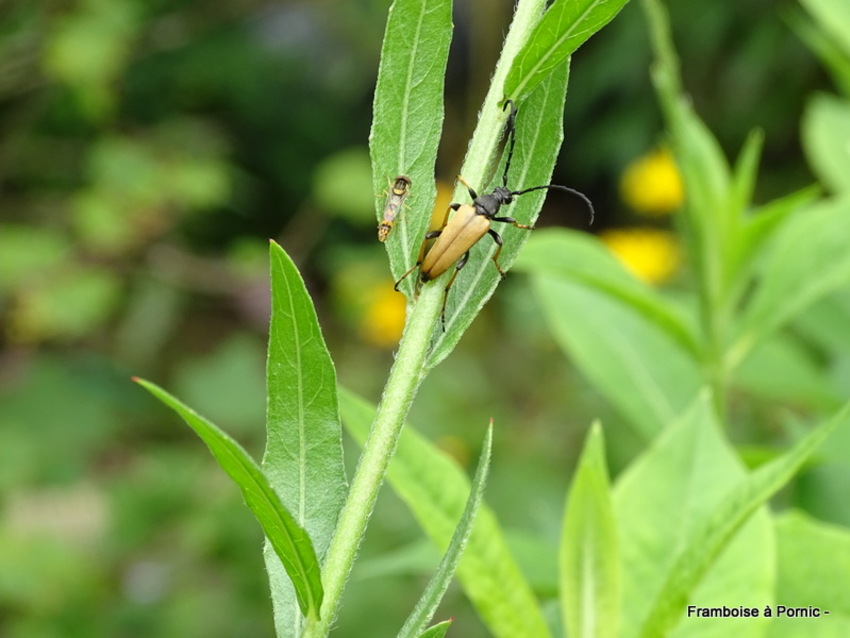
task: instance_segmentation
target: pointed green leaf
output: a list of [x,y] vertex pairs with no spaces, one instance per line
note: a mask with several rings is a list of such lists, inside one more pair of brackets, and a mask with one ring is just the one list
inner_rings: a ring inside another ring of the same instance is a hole
[[518,101],[529,94],[587,40],[615,17],[628,0],[556,0],[550,6],[535,28],[525,46],[515,60],[506,80],[504,90],[506,97]]
[[[464,590],[492,634],[498,638],[547,638],[550,633],[535,596],[511,554],[495,516],[484,504],[480,509],[457,572]],[[396,454],[389,466],[388,479],[393,488],[409,507],[428,536],[439,546],[447,546],[470,491],[467,476],[451,458],[428,442],[407,425],[402,433]],[[374,406],[340,387],[340,407],[346,429],[362,445],[366,438],[374,413]]]
[[[850,414],[849,403],[836,416],[819,426],[784,455],[763,466],[738,483],[722,498],[709,517],[701,519],[694,525],[655,599],[639,635],[644,638],[666,635],[680,619],[696,587],[742,526],[757,509],[788,482],[801,466],[838,427],[846,423]],[[734,604],[743,604],[740,596]],[[754,619],[743,619],[752,624]],[[740,571],[740,564],[733,569]]]
[[492,446],[493,429],[491,420],[482,449],[477,469],[472,484],[465,508],[444,556],[420,599],[399,633],[399,638],[414,638],[424,631],[437,609],[450,583],[462,554],[466,546],[479,507],[482,501],[488,473]]
[[[395,0],[390,9],[383,44],[374,102],[370,148],[373,172],[373,186],[376,194],[386,193],[392,180],[403,173],[411,179],[410,193],[398,215],[386,245],[394,278],[398,278],[415,263],[423,237],[428,227],[435,197],[434,167],[443,124],[443,98],[447,58],[452,29],[450,0]],[[382,195],[376,199],[377,219],[381,220],[386,199]],[[412,295],[414,280],[411,276],[403,285],[408,296]]]
[[731,195],[729,205],[736,210],[738,216],[742,217],[750,205],[755,187],[761,153],[763,145],[764,135],[763,131],[756,129],[750,132],[739,155],[733,172],[731,184]]
[[[345,496],[346,486],[334,367],[320,330],[314,308],[297,269],[280,246],[273,242],[270,246],[271,274],[271,315],[267,367],[267,444],[262,465],[271,485],[301,527],[307,530],[319,557],[325,555]],[[298,616],[292,583],[280,561],[267,542],[265,558],[271,589],[278,638],[298,635]]]
[[240,445],[216,426],[193,411],[156,385],[140,379],[135,380],[163,403],[172,409],[194,430],[207,446],[222,468],[239,487],[248,506],[254,514],[292,581],[300,608],[304,616],[318,617],[323,595],[319,565],[313,545],[307,533],[283,505],[260,467]]
[[561,601],[563,623],[572,638],[615,638],[619,636],[621,617],[621,569],[616,526],[606,464],[602,430],[597,422],[590,431],[569,493],[563,526],[559,557]]

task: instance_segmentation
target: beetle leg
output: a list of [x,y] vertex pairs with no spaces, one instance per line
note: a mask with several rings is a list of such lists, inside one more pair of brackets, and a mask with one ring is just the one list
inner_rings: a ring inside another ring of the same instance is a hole
[[426,242],[437,237],[442,234],[442,230],[436,230],[426,233],[420,249],[420,252],[416,262],[409,270],[405,272],[399,280],[395,282],[394,290],[399,291],[399,286],[403,280],[407,278],[414,270],[420,266],[424,258]]
[[409,270],[404,273],[400,279],[395,282],[394,286],[394,290],[398,292],[399,290],[399,286],[414,270],[420,266],[422,260],[418,260]]
[[498,258],[502,250],[503,246],[503,242],[501,236],[495,231],[492,228],[487,231],[494,240],[498,247],[492,257],[493,262],[502,277],[505,277],[505,273],[500,266],[498,262]]
[[493,221],[505,223],[509,223],[518,228],[530,230],[534,230],[534,225],[529,225],[521,224],[511,217],[495,217],[490,221]]
[[451,210],[457,211],[461,205],[460,203],[451,203],[448,207],[445,214],[440,230],[444,229],[447,225],[449,220],[449,215]]
[[473,201],[478,198],[476,191],[470,186],[462,176],[458,175],[457,179],[467,188],[469,194]]
[[443,331],[444,333],[446,328],[445,321],[445,313],[448,296],[450,288],[452,287],[456,278],[460,271],[466,264],[470,255],[469,251],[467,251],[458,262],[455,267],[455,271],[446,286],[444,292],[444,297],[441,312],[441,322]]

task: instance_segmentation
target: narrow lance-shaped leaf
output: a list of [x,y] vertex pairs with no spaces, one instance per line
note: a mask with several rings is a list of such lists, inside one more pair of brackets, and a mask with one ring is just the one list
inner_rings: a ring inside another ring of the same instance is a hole
[[564,625],[572,638],[615,638],[619,635],[621,595],[621,566],[618,548],[617,531],[605,459],[602,429],[597,422],[591,429],[569,493],[563,525],[559,556],[561,605]]
[[[386,245],[394,278],[398,277],[413,265],[429,223],[436,192],[434,181],[434,167],[442,128],[445,73],[452,27],[450,0],[395,0],[390,9],[383,44],[374,102],[373,123],[370,138],[370,149],[373,171],[373,187],[378,195],[386,193],[393,179],[400,174],[406,174],[412,182],[408,196],[400,210]],[[377,217],[381,219],[385,203],[385,196],[376,199]],[[403,285],[407,294],[412,295],[414,279],[410,278]]]
[[487,478],[492,447],[493,427],[491,419],[482,449],[477,468],[463,513],[443,558],[413,611],[398,634],[398,638],[414,638],[424,631],[437,609],[451,581],[458,563],[465,548],[479,507],[482,501]]
[[515,60],[505,83],[505,95],[509,98],[516,100],[522,99],[536,88],[540,82],[561,65],[582,44],[614,18],[628,0],[556,0],[551,5],[535,28],[527,43]]
[[[271,278],[271,315],[267,367],[267,444],[262,465],[271,485],[301,527],[306,528],[321,559],[330,542],[345,495],[346,483],[334,367],[323,339],[314,308],[297,269],[280,246],[273,242],[270,246]],[[276,555],[267,542],[265,558],[271,588],[277,638],[299,635],[300,620],[291,581]]]
[[248,506],[254,514],[293,582],[298,602],[304,616],[318,617],[323,595],[319,564],[311,541],[307,533],[283,505],[260,467],[240,445],[216,426],[196,413],[156,385],[140,379],[135,380],[162,402],[176,412],[202,439],[222,468],[239,487]]
[[[458,577],[467,595],[491,633],[498,638],[546,638],[551,635],[534,594],[507,546],[503,533],[493,513],[485,504],[480,508],[470,537],[457,571]],[[468,479],[455,462],[428,442],[407,425],[401,435],[396,455],[389,467],[387,477],[393,488],[409,507],[423,529],[435,543],[443,545],[448,543],[469,494]],[[340,388],[340,408],[346,430],[362,445],[366,438],[375,408],[352,393]]]

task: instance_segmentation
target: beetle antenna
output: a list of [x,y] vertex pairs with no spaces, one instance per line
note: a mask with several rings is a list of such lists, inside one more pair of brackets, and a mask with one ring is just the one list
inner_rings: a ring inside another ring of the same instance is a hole
[[506,100],[506,101],[503,107],[503,112],[510,104],[511,111],[508,117],[506,127],[506,133],[509,139],[509,149],[506,163],[503,175],[503,187],[507,188],[508,173],[514,151],[516,137],[515,128],[515,123],[517,112],[517,108],[512,100]]
[[551,185],[545,185],[533,187],[524,190],[511,192],[510,195],[514,197],[522,195],[532,191],[543,189],[555,189],[564,191],[572,194],[578,197],[584,201],[588,208],[590,213],[590,224],[592,224],[594,219],[595,213],[593,205],[590,199],[583,193],[575,189],[566,186],[550,184]]

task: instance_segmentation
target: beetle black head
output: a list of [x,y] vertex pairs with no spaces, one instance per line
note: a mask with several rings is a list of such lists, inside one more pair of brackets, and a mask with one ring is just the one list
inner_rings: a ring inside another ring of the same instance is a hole
[[478,196],[473,202],[473,206],[477,209],[478,213],[492,219],[498,214],[502,205],[510,204],[513,200],[514,193],[503,187],[496,187],[492,193]]

